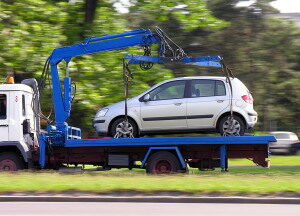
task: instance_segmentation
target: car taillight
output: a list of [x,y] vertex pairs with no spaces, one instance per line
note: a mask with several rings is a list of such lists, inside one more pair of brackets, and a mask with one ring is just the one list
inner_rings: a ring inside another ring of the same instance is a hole
[[252,94],[247,94],[249,95],[244,95],[240,97],[246,102],[250,104],[253,104],[253,99],[251,95]]

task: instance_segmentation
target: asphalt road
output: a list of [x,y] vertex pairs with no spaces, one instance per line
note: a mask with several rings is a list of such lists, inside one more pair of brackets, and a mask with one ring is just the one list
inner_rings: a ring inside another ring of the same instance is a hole
[[20,215],[24,216],[31,215],[50,215],[78,216],[91,215],[120,216],[165,216],[169,215],[174,216],[200,215],[219,216],[254,216],[252,215],[261,216],[300,216],[300,205],[286,204],[226,204],[204,203],[137,203],[127,202],[129,203],[121,202],[0,202],[0,216],[13,215]]

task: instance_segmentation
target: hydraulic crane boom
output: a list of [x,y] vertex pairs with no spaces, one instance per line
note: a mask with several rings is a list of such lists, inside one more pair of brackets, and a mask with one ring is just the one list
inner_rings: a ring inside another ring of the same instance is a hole
[[108,51],[116,50],[139,45],[142,46],[149,46],[154,43],[160,43],[160,40],[158,36],[154,34],[149,30],[141,29],[132,31],[118,34],[102,36],[98,37],[88,38],[82,43],[77,44],[65,47],[54,49],[48,60],[51,68],[51,72],[53,92],[53,99],[55,115],[55,120],[56,124],[64,124],[70,116],[71,104],[71,79],[69,75],[67,71],[64,80],[64,94],[62,94],[59,75],[57,66],[59,62],[63,60],[68,64],[72,57],[96,53]]

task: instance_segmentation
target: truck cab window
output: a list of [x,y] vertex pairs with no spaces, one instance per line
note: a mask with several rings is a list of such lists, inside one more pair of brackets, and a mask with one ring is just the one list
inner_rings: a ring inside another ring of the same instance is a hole
[[2,94],[0,96],[0,119],[6,119],[7,117],[7,100],[6,95]]
[[26,106],[25,99],[25,95],[22,95],[22,115],[25,116],[26,114]]

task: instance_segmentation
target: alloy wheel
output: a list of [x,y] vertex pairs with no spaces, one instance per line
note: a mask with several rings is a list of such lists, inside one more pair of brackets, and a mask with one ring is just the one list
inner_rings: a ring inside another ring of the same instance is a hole
[[115,133],[114,138],[134,138],[134,130],[133,126],[128,122],[130,121],[125,120],[121,122],[116,126],[116,135]]
[[228,117],[228,119],[224,122],[222,126],[223,128],[223,136],[239,136],[240,134],[241,129],[241,125],[240,125],[239,121],[238,121],[232,117]]

